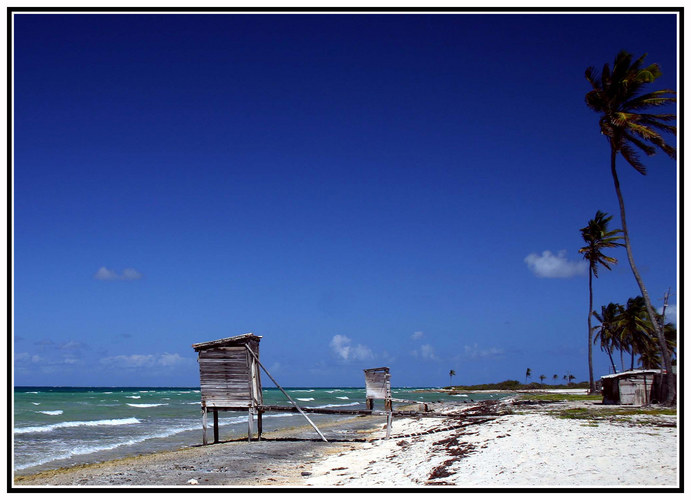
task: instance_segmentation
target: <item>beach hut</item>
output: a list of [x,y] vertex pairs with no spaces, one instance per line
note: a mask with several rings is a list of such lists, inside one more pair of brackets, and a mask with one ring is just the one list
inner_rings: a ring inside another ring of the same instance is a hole
[[390,376],[389,367],[381,367],[379,368],[364,369],[366,388],[366,407],[369,411],[373,409],[375,399],[383,399],[387,415],[386,436],[387,440],[390,437],[393,413],[392,408],[392,402]]
[[661,370],[649,369],[647,370],[635,370],[612,374],[601,377],[602,382],[603,404],[640,405],[650,404],[654,398],[654,383],[661,374]]
[[258,439],[261,439],[262,425],[262,413],[260,408],[263,403],[261,380],[259,366],[259,343],[262,338],[251,333],[246,334],[207,342],[193,344],[192,346],[198,354],[200,374],[203,439],[203,444],[207,444],[207,418],[209,410],[213,413],[214,429],[214,443],[219,441],[218,424],[218,411],[248,411],[248,439],[252,438],[254,415],[257,419]]
[[373,409],[374,399],[383,399],[385,402],[385,410],[392,410],[392,401],[389,367],[381,367],[377,368],[365,369],[366,397],[366,406],[369,410]]

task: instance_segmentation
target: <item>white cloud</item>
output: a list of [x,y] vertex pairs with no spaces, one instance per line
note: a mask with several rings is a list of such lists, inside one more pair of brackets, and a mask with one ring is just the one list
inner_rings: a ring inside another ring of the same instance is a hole
[[474,359],[479,358],[495,358],[503,356],[506,352],[500,348],[492,347],[485,349],[480,349],[477,343],[471,346],[466,344],[464,347],[464,351],[465,357]]
[[435,361],[439,359],[436,355],[433,346],[429,344],[425,344],[420,346],[420,348],[412,351],[413,356],[421,358],[425,360],[433,360]]
[[127,280],[137,280],[142,278],[142,274],[137,271],[136,269],[132,268],[127,268],[123,270],[122,278],[120,279]]
[[105,281],[130,281],[142,279],[143,275],[134,268],[126,268],[121,275],[116,272],[105,267],[101,267],[94,275],[94,279]]
[[587,271],[587,263],[584,261],[569,261],[566,257],[566,250],[559,251],[556,255],[551,253],[548,249],[540,255],[532,253],[525,257],[524,261],[535,275],[542,278],[568,278],[579,275],[584,275]]
[[[672,304],[667,306],[665,310],[665,324],[670,322],[677,326],[677,304]],[[662,314],[662,306],[656,311],[660,314]]]
[[417,331],[413,333],[411,337],[413,340],[417,340],[423,337],[424,333],[421,331]]
[[345,361],[354,360],[366,360],[372,358],[373,356],[371,349],[363,345],[359,344],[355,346],[351,346],[351,339],[343,335],[337,334],[332,339],[330,343],[331,348],[335,355]]
[[100,360],[100,364],[113,368],[133,369],[140,368],[150,368],[159,367],[168,368],[180,365],[189,361],[176,353],[163,353],[161,354],[143,354],[121,355],[106,357]]

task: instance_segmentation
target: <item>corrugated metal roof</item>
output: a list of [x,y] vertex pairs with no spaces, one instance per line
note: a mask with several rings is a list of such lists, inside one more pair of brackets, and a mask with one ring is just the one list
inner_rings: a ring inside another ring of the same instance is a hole
[[646,370],[637,370],[620,372],[615,374],[611,374],[603,376],[601,376],[601,379],[617,378],[636,375],[643,374],[658,374],[662,371],[658,369],[648,369]]

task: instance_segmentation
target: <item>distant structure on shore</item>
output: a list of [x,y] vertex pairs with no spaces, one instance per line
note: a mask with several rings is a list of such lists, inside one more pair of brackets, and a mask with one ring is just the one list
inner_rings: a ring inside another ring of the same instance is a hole
[[390,376],[390,372],[388,367],[365,369],[366,395],[366,405],[367,409],[373,409],[374,399],[384,399],[386,410],[391,410],[392,406],[392,402]]

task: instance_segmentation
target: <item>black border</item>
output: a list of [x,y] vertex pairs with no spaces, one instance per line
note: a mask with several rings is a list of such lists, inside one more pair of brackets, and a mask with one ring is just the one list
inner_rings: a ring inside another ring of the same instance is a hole
[[[255,7],[7,7],[7,252],[7,347],[7,493],[152,493],[156,492],[185,493],[226,493],[230,492],[247,493],[371,493],[375,492],[426,493],[684,493],[683,415],[683,398],[678,400],[679,458],[679,486],[671,488],[655,487],[601,487],[567,488],[563,487],[475,488],[428,486],[416,488],[397,487],[375,488],[253,487],[186,488],[182,487],[113,487],[109,488],[68,486],[26,487],[13,485],[12,450],[10,444],[13,438],[11,425],[12,419],[13,330],[12,326],[13,258],[12,224],[13,220],[12,177],[13,153],[12,132],[13,116],[12,112],[13,14],[37,12],[54,13],[188,13],[282,13],[357,13],[361,14],[388,13],[485,13],[490,14],[513,13],[588,13],[592,14],[621,13],[677,13],[679,25],[678,38],[678,71],[680,90],[678,94],[679,110],[677,119],[679,143],[683,143],[684,121],[684,7],[448,7]],[[678,301],[678,332],[683,332],[684,208],[684,151],[682,146],[679,154],[678,213],[679,233],[678,274],[679,278]],[[683,368],[678,364],[678,393],[683,394]],[[683,343],[679,350],[678,359],[683,359]]]

